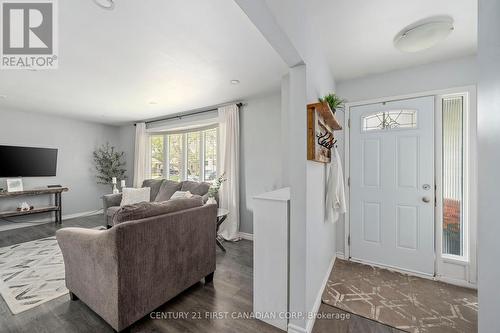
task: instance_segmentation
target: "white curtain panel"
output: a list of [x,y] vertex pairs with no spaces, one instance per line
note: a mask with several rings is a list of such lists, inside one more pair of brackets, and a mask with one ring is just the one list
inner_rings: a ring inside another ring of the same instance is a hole
[[219,206],[229,210],[229,214],[226,220],[221,226],[219,231],[223,238],[227,240],[239,240],[239,135],[239,107],[235,104],[222,107],[218,109],[219,123],[219,145],[220,167],[221,172],[225,172],[225,177],[227,180],[222,186],[219,193]]
[[133,185],[137,188],[141,187],[146,175],[147,148],[147,140],[148,136],[146,132],[146,123],[137,123],[136,126],[135,149],[134,160],[134,178]]

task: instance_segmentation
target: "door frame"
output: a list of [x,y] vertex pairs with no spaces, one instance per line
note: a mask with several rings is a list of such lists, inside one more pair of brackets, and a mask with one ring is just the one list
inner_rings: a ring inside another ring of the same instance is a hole
[[[440,184],[442,168],[441,162],[442,124],[441,112],[442,108],[441,102],[444,95],[453,95],[465,93],[467,97],[467,103],[465,113],[467,120],[467,126],[465,135],[467,139],[467,149],[468,153],[464,158],[467,162],[465,168],[469,178],[464,182],[464,199],[469,201],[467,214],[468,222],[468,228],[464,231],[467,238],[468,251],[464,258],[451,255],[442,254],[441,240],[442,236],[442,208],[440,200],[442,195],[440,186],[436,186],[436,193],[437,203],[434,214],[435,232],[435,277],[424,275],[422,277],[434,279],[461,286],[477,288],[477,254],[476,250],[477,234],[477,132],[477,106],[476,85],[458,87],[401,95],[391,96],[346,103],[344,120],[345,138],[344,158],[345,164],[344,182],[346,186],[346,211],[344,221],[344,257],[351,261],[350,228],[350,112],[352,107],[430,96],[435,96],[435,124],[435,184]],[[391,269],[407,273],[416,274],[402,269],[391,267]]]

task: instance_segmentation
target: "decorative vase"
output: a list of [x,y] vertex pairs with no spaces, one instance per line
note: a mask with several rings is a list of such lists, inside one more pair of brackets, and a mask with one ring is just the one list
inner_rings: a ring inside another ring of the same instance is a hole
[[113,194],[117,194],[120,193],[116,185],[117,184],[113,184],[113,192],[112,190]]
[[217,204],[217,202],[214,197],[209,197],[206,203],[207,204]]

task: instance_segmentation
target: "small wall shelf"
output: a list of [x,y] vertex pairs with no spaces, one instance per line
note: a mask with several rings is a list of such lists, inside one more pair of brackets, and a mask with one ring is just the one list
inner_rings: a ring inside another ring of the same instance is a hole
[[334,131],[342,130],[342,126],[338,122],[328,104],[317,102],[319,103],[307,104],[307,124],[308,128],[307,141],[307,159],[313,161],[324,163],[330,163],[331,159],[331,149],[335,143],[334,136]]
[[307,104],[309,105],[307,107],[309,112],[310,108],[313,112],[316,109],[318,112],[323,118],[325,122],[333,131],[338,130],[342,130],[342,127],[337,120],[333,112],[327,103],[322,103],[318,102],[318,103]]

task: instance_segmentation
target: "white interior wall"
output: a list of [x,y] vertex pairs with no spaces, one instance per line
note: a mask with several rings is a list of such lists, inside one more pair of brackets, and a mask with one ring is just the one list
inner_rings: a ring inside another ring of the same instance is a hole
[[476,55],[463,58],[432,63],[400,70],[344,81],[337,82],[337,93],[351,102],[360,101],[391,96],[395,96],[448,88],[465,86],[477,83],[478,68]]
[[256,96],[245,100],[240,110],[240,232],[253,234],[253,196],[280,188],[282,183],[281,176],[281,156],[280,152],[282,148],[281,141],[281,93],[277,91],[266,95]]
[[135,142],[135,126],[132,124],[119,127],[119,131],[118,136],[119,138],[118,147],[120,150],[125,152],[125,156],[127,172],[126,171],[127,181],[127,186],[133,186],[134,164]]
[[478,53],[479,65],[478,100],[478,153],[479,181],[478,210],[479,214],[478,229],[478,270],[479,314],[479,333],[498,332],[498,328],[500,308],[500,299],[498,289],[498,281],[500,281],[500,267],[498,257],[498,235],[500,235],[500,225],[498,215],[498,210],[500,179],[498,175],[498,167],[500,163],[500,10],[500,2],[496,0],[479,0],[479,38]]
[[[461,58],[443,62],[438,62],[390,72],[346,81],[337,82],[337,94],[351,102],[363,101],[378,98],[395,96],[437,90],[474,85],[476,85],[478,78],[478,64],[476,56]],[[342,217],[337,224],[336,241],[338,254],[343,255],[345,248],[344,234],[345,230],[344,218]],[[339,151],[343,157],[344,147],[343,140],[339,142]],[[338,112],[337,117],[343,121],[345,116],[344,112]]]
[[[96,182],[94,165],[92,152],[99,146],[107,142],[119,148],[119,131],[118,127],[83,121],[57,116],[1,109],[0,114],[0,144],[5,145],[57,148],[58,154],[57,177],[29,177],[23,178],[24,188],[43,187],[53,183],[69,187],[69,192],[63,194],[63,215],[70,215],[102,209],[102,195],[111,192],[111,187],[104,185],[99,185]],[[36,206],[46,206],[49,202],[49,196],[42,197],[26,197],[0,201],[0,210],[15,209],[20,201],[26,201]],[[42,219],[51,216],[41,214],[24,220]],[[0,187],[6,188],[5,179],[0,179]]]
[[[324,164],[306,161],[306,103],[317,102],[318,97],[333,91],[335,87],[334,79],[313,25],[308,20],[309,2],[302,0],[290,0],[285,7],[282,1],[276,0],[235,0],[289,66],[289,75],[282,80],[283,96],[287,96],[282,117],[284,130],[282,136],[284,145],[288,146],[287,152],[283,153],[284,167],[284,185],[291,186],[290,245],[290,311],[313,311],[319,304],[323,283],[335,254],[335,225],[325,223],[325,202],[326,168]],[[301,318],[289,320],[289,332],[310,330],[313,321]]]

